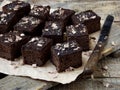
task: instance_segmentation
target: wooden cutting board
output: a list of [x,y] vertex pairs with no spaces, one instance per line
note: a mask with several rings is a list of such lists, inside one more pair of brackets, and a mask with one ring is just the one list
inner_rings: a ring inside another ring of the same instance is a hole
[[[39,0],[29,0],[29,2],[33,3],[33,1],[34,1],[35,4],[46,3],[52,6],[57,7],[61,6],[62,7],[71,8],[76,10],[77,11],[83,11],[88,9],[92,9],[93,10],[97,13],[102,17],[102,20],[104,20],[104,18],[109,14],[113,14],[111,15],[115,16],[114,29],[116,31],[111,32],[110,37],[110,39],[107,46],[106,47],[105,51],[102,53],[105,55],[107,55],[115,51],[120,48],[120,39],[119,41],[120,33],[120,24],[119,26],[120,19],[119,15],[120,11],[119,6],[120,8],[120,2],[118,1],[106,1],[84,2],[80,3],[72,2],[73,3],[69,2],[61,2],[57,1],[53,3],[52,4],[53,0],[51,2],[46,0],[45,1],[41,0],[39,2]],[[0,81],[0,90],[7,90],[9,87],[9,90],[20,90],[18,89],[23,90],[44,90],[53,86],[57,84],[55,83],[49,82],[37,80],[29,79],[31,78],[19,77],[11,76],[7,76],[7,77],[1,80]],[[94,36],[98,35],[98,33],[94,33],[96,34],[92,35],[92,36],[96,35]],[[54,4],[56,5],[53,5]]]

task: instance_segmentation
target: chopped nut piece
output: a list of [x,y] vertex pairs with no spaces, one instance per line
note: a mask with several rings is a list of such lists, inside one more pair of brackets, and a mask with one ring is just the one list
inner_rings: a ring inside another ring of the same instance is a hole
[[37,68],[37,65],[36,64],[32,64],[33,69],[34,68]]
[[117,44],[113,41],[111,42],[112,46],[115,46]]

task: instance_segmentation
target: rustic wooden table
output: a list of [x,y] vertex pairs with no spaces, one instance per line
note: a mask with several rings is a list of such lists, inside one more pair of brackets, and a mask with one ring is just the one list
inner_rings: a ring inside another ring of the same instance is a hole
[[[56,83],[53,83],[44,81],[34,80],[29,78],[12,76],[7,76],[3,78],[3,76],[5,75],[0,74],[0,82],[0,90],[47,90],[45,89],[52,90],[120,90],[120,58],[117,56],[120,56],[120,51],[118,51],[112,55],[118,58],[114,58],[110,56],[108,56],[104,58],[100,61],[99,61],[97,69],[94,74],[90,77],[88,75],[88,79],[87,77],[79,78],[76,81],[69,84],[65,85],[58,84],[57,86],[53,87],[52,86],[56,85]],[[115,20],[114,22],[119,25],[120,25],[120,1],[118,0],[113,0],[115,1],[109,0],[100,0],[102,1],[96,0],[74,0],[50,0],[52,1],[46,0],[39,0],[40,1],[41,4],[44,3],[50,4],[55,7],[59,6],[71,8],[76,10],[77,11],[83,11],[89,9],[91,9],[98,13],[102,18],[103,20],[108,14],[112,14],[115,18]],[[33,2],[36,4],[40,4],[35,2],[38,0],[29,0],[28,1]],[[56,4],[53,3],[53,1],[55,1]],[[53,88],[47,89],[50,87],[52,87]],[[0,0],[1,1],[3,0]]]

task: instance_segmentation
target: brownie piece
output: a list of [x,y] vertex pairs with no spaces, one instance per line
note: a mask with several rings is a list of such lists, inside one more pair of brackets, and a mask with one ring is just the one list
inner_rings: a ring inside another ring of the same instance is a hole
[[26,36],[25,35],[25,34],[17,32],[17,31],[12,32],[11,30],[9,33],[4,34],[0,34],[0,57],[5,58],[9,60],[12,60],[13,62],[13,60],[21,55],[21,49],[22,45],[26,44],[30,39],[30,37]]
[[42,31],[42,36],[45,37],[49,38],[53,40],[53,44],[63,42],[63,38],[64,24],[62,22],[52,21],[48,21],[47,23],[46,21],[45,27]]
[[18,18],[20,18],[24,16],[24,15],[28,15],[30,11],[30,4],[23,1],[21,1],[17,0],[12,2],[8,4],[7,3],[4,7],[3,5],[3,8],[2,8],[4,12],[8,13],[9,12],[15,12]]
[[72,67],[77,68],[81,66],[82,64],[82,54],[81,56],[82,52],[82,48],[80,47],[79,46],[76,41],[68,41],[70,42],[66,42],[61,44],[59,43],[52,47],[51,50],[52,54],[51,52],[52,56],[51,54],[52,58],[52,61],[54,65],[55,65],[58,72],[60,72],[64,71],[69,68]]
[[65,23],[65,25],[70,24],[69,20],[70,21],[71,20],[71,16],[75,14],[75,11],[73,10],[61,8],[59,8],[50,14],[50,18],[48,19],[56,21],[61,21]]
[[50,49],[52,44],[52,40],[50,39],[45,38],[41,37],[33,37],[29,42],[22,47],[22,54],[24,58],[24,63],[26,64],[33,65],[31,64],[36,64],[37,66],[41,66],[45,64],[46,63],[49,58],[50,60]]
[[30,16],[25,16],[27,17],[24,17],[15,25],[14,30],[24,33],[27,35],[32,35],[33,36],[37,35],[41,35],[43,26],[43,21],[34,17]]
[[8,13],[0,12],[0,34],[6,33],[13,29],[13,26],[20,20],[16,17],[15,13],[10,12]]
[[67,36],[67,40],[76,40],[79,45],[80,46],[84,49],[82,50],[89,50],[89,37],[88,32],[86,26],[82,25],[84,24],[80,24],[78,25],[71,25],[67,27],[66,28],[67,31],[66,36]]
[[87,10],[87,11],[82,12],[78,14],[72,16],[73,25],[74,23],[76,25],[82,23],[83,24],[87,27],[88,31],[89,34],[93,33],[99,30],[100,30],[100,23],[101,17],[96,14],[96,13],[91,10]]
[[42,6],[34,5],[29,14],[29,15],[43,20],[47,20],[49,15],[50,10],[50,6]]

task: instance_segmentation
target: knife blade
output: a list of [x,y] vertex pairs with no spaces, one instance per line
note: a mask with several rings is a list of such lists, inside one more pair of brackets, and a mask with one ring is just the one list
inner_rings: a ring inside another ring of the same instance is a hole
[[84,69],[85,73],[88,74],[92,74],[95,69],[95,67],[97,64],[97,63],[99,60],[101,56],[101,52],[102,52],[106,44],[107,44],[108,38],[110,31],[114,18],[113,16],[109,15],[108,15],[105,21],[101,30],[101,32],[97,43],[91,55],[90,54],[90,58],[89,58],[87,63]]

